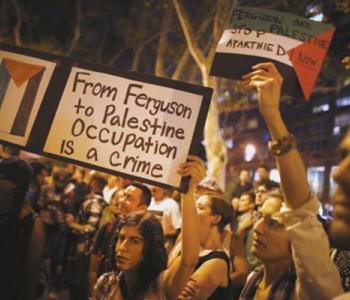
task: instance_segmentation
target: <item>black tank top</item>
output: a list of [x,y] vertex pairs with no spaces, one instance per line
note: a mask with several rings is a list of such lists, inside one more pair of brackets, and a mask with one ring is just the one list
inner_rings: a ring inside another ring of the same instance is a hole
[[208,299],[209,300],[227,300],[232,299],[232,290],[230,278],[229,274],[230,272],[230,259],[226,254],[224,251],[215,250],[204,256],[200,256],[197,264],[195,268],[195,270],[199,269],[201,265],[208,261],[212,259],[216,259],[217,258],[222,259],[226,262],[227,266],[227,269],[228,283],[227,287],[218,287],[211,295]]

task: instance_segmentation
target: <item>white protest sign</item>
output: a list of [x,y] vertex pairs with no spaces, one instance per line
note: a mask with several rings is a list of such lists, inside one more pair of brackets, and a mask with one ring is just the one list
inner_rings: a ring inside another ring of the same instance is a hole
[[231,53],[233,52],[240,55],[265,57],[271,59],[276,59],[280,62],[290,66],[292,66],[292,62],[290,60],[286,49],[294,48],[303,43],[294,39],[265,32],[261,32],[243,29],[233,29],[231,30],[225,30],[218,44],[216,51],[218,53]]
[[193,138],[203,96],[177,89],[80,68],[73,67],[62,95],[45,144],[44,152],[83,162],[103,168],[110,169],[129,175],[178,187],[182,178],[175,171],[180,162],[185,161]]

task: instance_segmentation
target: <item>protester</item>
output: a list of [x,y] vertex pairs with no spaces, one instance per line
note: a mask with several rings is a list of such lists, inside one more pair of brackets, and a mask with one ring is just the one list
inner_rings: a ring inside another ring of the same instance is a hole
[[243,86],[248,87],[253,87],[257,89],[259,109],[267,124],[272,140],[268,145],[275,158],[280,174],[282,187],[285,194],[286,211],[277,216],[265,214],[254,227],[254,240],[252,252],[263,261],[263,267],[250,276],[239,299],[330,299],[342,293],[342,289],[339,274],[329,255],[329,242],[323,227],[318,221],[316,215],[318,208],[317,200],[310,190],[307,180],[304,166],[297,148],[294,136],[289,133],[284,123],[279,110],[280,94],[283,79],[272,63],[261,63],[252,67],[253,71],[243,77]]
[[31,207],[37,212],[37,203],[39,199],[42,187],[47,184],[46,183],[46,176],[48,175],[48,171],[46,167],[43,163],[35,161],[36,162],[31,162],[30,164],[33,170],[33,178],[29,186],[28,190],[26,194],[26,198],[30,203]]
[[19,289],[20,295],[18,299],[29,300],[34,300],[44,292],[44,288],[39,283],[40,272],[44,258],[45,244],[46,237],[45,236],[45,228],[38,214],[35,213],[28,199],[25,199],[19,218],[20,226],[20,242],[18,246],[21,253],[18,263],[23,269],[23,273],[19,272],[17,275],[18,281],[23,288]]
[[76,215],[81,205],[85,200],[85,198],[89,193],[89,183],[90,179],[89,172],[87,169],[80,167],[76,167],[75,170],[74,174],[72,178],[72,182],[75,186],[74,191],[73,210],[72,208],[71,212],[74,215]]
[[90,263],[89,277],[90,293],[93,296],[93,291],[97,278],[104,273],[106,273],[114,270],[114,263],[112,262],[110,253],[114,253],[114,244],[116,231],[122,218],[126,216],[127,214],[137,212],[146,212],[151,200],[151,192],[147,186],[136,182],[130,184],[124,191],[120,190],[114,196],[110,204],[110,208],[115,216],[115,220],[107,223],[101,227],[96,236],[93,247]]
[[161,187],[153,186],[151,189],[153,197],[149,206],[148,211],[152,213],[159,218],[162,224],[163,228],[163,232],[165,236],[166,246],[167,251],[169,252],[173,246],[178,235],[180,230],[181,224],[181,218],[179,206],[176,201],[168,196],[169,191]]
[[77,237],[75,246],[70,258],[70,269],[69,288],[71,299],[80,300],[78,299],[84,300],[88,299],[88,275],[92,242],[100,220],[105,203],[102,192],[107,182],[106,178],[103,175],[95,174],[91,177],[90,186],[90,193],[80,207],[76,218],[71,214],[66,214],[65,218],[67,225]]
[[111,200],[109,202],[104,208],[100,220],[98,227],[98,229],[101,229],[105,224],[110,223],[114,223],[115,219],[119,217],[119,199],[124,193],[124,189],[119,189],[121,190],[116,190],[112,196]]
[[[333,206],[333,220],[331,221],[330,234],[333,246],[339,249],[350,250],[350,128],[341,143],[339,147],[343,157],[334,173],[333,177],[337,184],[338,184],[336,192],[332,200]],[[350,297],[350,293],[348,293],[336,298],[336,300],[345,300]]]
[[280,184],[277,182],[270,179],[270,171],[267,165],[262,164],[257,168],[257,172],[259,176],[259,178],[257,182],[255,182],[255,186],[263,185],[268,190],[272,189],[273,188],[279,188]]
[[[196,295],[199,299],[220,299],[222,300],[231,299],[232,295],[231,282],[230,278],[231,262],[229,257],[226,253],[223,246],[223,233],[227,224],[229,224],[232,218],[232,211],[230,203],[224,198],[222,194],[217,194],[210,192],[206,194],[203,192],[197,199],[196,203],[199,220],[199,234],[201,250],[199,256],[199,261],[195,267],[194,272],[182,293],[179,299],[188,299],[192,294],[193,290],[197,290]],[[178,251],[175,248],[173,252]]]
[[187,282],[198,259],[199,242],[198,227],[198,221],[195,207],[194,190],[199,181],[204,177],[205,172],[204,163],[196,157],[189,156],[187,162],[180,165],[178,171],[181,176],[191,176],[188,192],[182,195],[182,248],[181,255],[167,269],[167,256],[160,222],[152,214],[129,214],[119,227],[115,249],[116,268],[113,272],[105,274],[99,278],[96,288],[96,299],[158,299],[176,299]]
[[67,267],[69,249],[72,242],[72,237],[66,224],[65,219],[65,213],[73,211],[74,195],[75,188],[74,185],[70,180],[71,178],[69,173],[64,168],[57,168],[53,174],[53,181],[52,183],[42,187],[41,193],[37,205],[37,209],[41,219],[44,223],[46,235],[45,263],[48,280],[49,297],[53,298],[57,297],[57,293],[64,288],[65,275],[64,272]]
[[117,181],[120,179],[116,176],[112,175],[108,175],[107,182],[107,183],[103,190],[103,197],[107,204],[109,204],[114,194],[118,189],[117,185]]
[[268,190],[265,186],[264,184],[260,184],[256,187],[255,192],[255,209],[258,210],[263,204],[266,198],[266,193],[267,195]]
[[233,228],[235,233],[242,239],[244,243],[246,256],[248,265],[250,271],[254,270],[261,262],[251,253],[251,248],[253,241],[253,233],[252,228],[257,219],[257,213],[255,210],[255,196],[253,192],[247,191],[242,194],[239,200],[238,207],[238,216],[236,221],[237,223],[236,225],[235,223]]
[[240,172],[239,177],[239,181],[232,194],[232,198],[240,198],[243,193],[244,192],[249,191],[253,189],[253,186],[249,172],[247,169],[242,169]]
[[42,223],[33,212],[28,201],[24,199],[33,176],[33,171],[30,165],[25,161],[15,157],[11,157],[1,161],[0,166],[0,263],[0,291],[1,299],[26,300],[34,300],[36,297],[36,291],[39,269],[42,257],[44,245],[44,233]]

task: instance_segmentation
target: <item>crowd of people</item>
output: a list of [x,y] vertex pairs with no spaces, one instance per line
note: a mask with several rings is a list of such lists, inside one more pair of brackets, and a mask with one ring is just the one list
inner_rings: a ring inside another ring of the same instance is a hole
[[56,299],[62,290],[69,291],[70,300],[145,299],[191,299],[246,300],[274,299],[281,300],[350,299],[350,247],[350,131],[340,146],[346,154],[333,177],[339,184],[333,200],[333,220],[324,220],[319,214],[319,201],[310,189],[301,157],[296,146],[296,139],[288,130],[281,116],[279,107],[282,78],[272,63],[262,63],[253,67],[252,72],[242,78],[243,87],[257,89],[260,114],[265,120],[271,136],[271,141],[268,146],[275,158],[281,182],[271,181],[268,167],[262,164],[256,171],[260,180],[253,182],[250,170],[240,170],[239,181],[229,200],[214,178],[207,175],[204,161],[191,154],[177,169],[178,175],[190,177],[188,191],[180,193],[117,176],[109,175],[72,165],[50,166],[37,161],[29,162],[4,151],[0,167],[0,260],[1,299],[25,300]]

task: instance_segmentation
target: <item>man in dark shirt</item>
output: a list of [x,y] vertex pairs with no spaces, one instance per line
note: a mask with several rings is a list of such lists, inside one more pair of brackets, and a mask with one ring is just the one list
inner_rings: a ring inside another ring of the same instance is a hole
[[279,188],[280,186],[281,185],[277,182],[270,179],[270,172],[269,168],[265,165],[264,166],[263,164],[258,167],[257,172],[259,176],[259,179],[257,183],[256,181],[256,187],[260,185],[264,185],[268,191],[274,188]]
[[247,191],[249,191],[253,189],[253,186],[249,172],[247,169],[242,169],[240,172],[239,178],[239,182],[236,187],[232,195],[232,198],[240,198],[243,193]]

